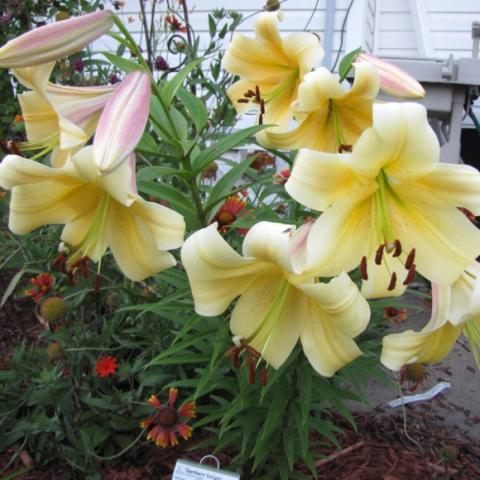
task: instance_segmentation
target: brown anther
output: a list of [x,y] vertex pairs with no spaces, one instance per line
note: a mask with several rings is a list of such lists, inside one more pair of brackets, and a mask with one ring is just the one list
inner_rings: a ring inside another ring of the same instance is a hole
[[383,254],[384,248],[385,248],[384,244],[381,244],[378,248],[375,255],[375,262],[377,265],[381,265]]
[[264,115],[260,114],[259,119],[259,125],[263,125],[263,116]]
[[341,144],[338,148],[338,153],[341,153],[346,152],[351,153],[353,149],[353,146],[351,145],[345,144]]
[[65,274],[67,273],[66,267],[67,255],[65,252],[61,252],[54,260],[53,263],[53,267]]
[[233,346],[224,353],[225,358],[230,358],[232,366],[232,368],[236,369],[240,367],[240,357],[239,359],[240,352],[240,348],[236,346]]
[[255,384],[256,379],[255,368],[255,360],[253,356],[250,352],[247,352],[246,361],[247,365],[248,377],[248,383],[251,384]]
[[237,98],[237,103],[249,103],[249,100],[246,98],[239,98],[238,100]]
[[255,88],[255,98],[257,102],[260,102],[261,101],[260,90],[258,85],[256,85]]
[[409,267],[408,273],[403,283],[404,286],[411,284],[414,279],[416,271],[416,266],[417,265],[413,264]]
[[367,260],[366,256],[363,256],[361,260],[360,267],[359,266],[360,271],[360,275],[362,280],[368,280],[367,264]]
[[397,238],[394,242],[394,251],[392,257],[397,257],[401,255],[402,251],[402,249],[400,241]]
[[262,115],[265,114],[265,103],[263,99],[261,99],[260,104],[260,110]]
[[101,284],[101,278],[99,274],[96,274],[96,275],[93,282],[93,290],[95,294],[98,294],[100,290]]
[[266,367],[262,369],[261,374],[261,379],[260,377],[261,384],[262,386],[266,386],[268,382],[268,370]]
[[392,291],[395,289],[396,285],[397,277],[395,272],[393,272],[391,276],[390,282],[387,288],[388,291]]
[[405,267],[407,270],[411,270],[410,269],[414,263],[416,251],[415,248],[413,248],[408,255],[405,263]]
[[255,96],[255,92],[253,90],[249,89],[245,94],[244,96],[247,97],[251,98]]

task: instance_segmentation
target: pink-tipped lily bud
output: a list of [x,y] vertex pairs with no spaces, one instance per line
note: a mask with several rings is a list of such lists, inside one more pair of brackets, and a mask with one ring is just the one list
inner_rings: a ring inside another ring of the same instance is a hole
[[105,33],[109,31],[113,24],[114,16],[112,12],[106,10],[92,13],[42,26],[24,34],[8,42],[0,48],[0,68],[19,68],[39,65],[60,59],[79,51]]
[[400,98],[423,98],[425,95],[425,91],[421,84],[418,81],[405,71],[391,63],[367,53],[362,53],[356,58],[356,62],[368,62],[374,65],[378,70],[380,77],[380,87],[382,91],[389,95]]
[[102,175],[110,173],[121,165],[133,151],[143,135],[149,114],[150,97],[151,93],[150,78],[148,74],[138,69],[128,74],[109,100],[102,113],[97,128],[93,145],[95,162]]

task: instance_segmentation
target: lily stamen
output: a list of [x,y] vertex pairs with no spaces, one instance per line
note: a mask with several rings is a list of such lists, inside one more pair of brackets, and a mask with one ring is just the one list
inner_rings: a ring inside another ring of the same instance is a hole
[[368,281],[367,263],[367,259],[366,256],[363,256],[361,260],[360,267],[360,271],[361,279],[366,281],[367,279]]
[[392,256],[395,257],[397,257],[401,255],[402,251],[402,249],[400,241],[397,238],[394,242],[394,252]]
[[416,270],[416,265],[414,264],[412,264],[409,269],[408,272],[407,276],[403,283],[403,285],[409,285],[413,280],[415,276]]
[[405,268],[408,270],[410,270],[412,266],[413,265],[414,265],[415,256],[416,252],[415,248],[413,248],[407,257],[405,264]]
[[397,276],[395,272],[393,272],[391,276],[390,282],[387,288],[388,291],[392,291],[394,290],[396,286]]
[[377,265],[381,265],[385,246],[384,244],[381,244],[378,248],[375,255],[375,262]]

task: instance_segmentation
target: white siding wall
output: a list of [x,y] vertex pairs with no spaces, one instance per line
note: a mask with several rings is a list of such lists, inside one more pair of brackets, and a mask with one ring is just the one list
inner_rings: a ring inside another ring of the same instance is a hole
[[[415,16],[415,9],[423,13],[422,22],[426,28],[427,42],[431,47],[427,55],[438,58],[445,58],[452,54],[457,57],[471,55],[472,42],[470,33],[472,21],[480,19],[480,0],[416,0],[412,2],[408,0],[377,0],[379,11],[376,19],[379,24],[377,28],[378,34],[375,44],[374,52],[381,56],[421,57],[421,47],[416,29],[417,20]],[[416,3],[412,11],[412,3]]]

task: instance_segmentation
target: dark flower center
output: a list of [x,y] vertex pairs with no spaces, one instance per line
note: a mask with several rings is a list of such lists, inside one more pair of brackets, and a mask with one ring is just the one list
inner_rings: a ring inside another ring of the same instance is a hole
[[169,406],[165,406],[160,409],[156,416],[157,421],[162,427],[167,428],[174,426],[178,421],[178,415],[177,410]]

